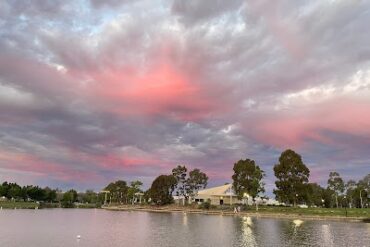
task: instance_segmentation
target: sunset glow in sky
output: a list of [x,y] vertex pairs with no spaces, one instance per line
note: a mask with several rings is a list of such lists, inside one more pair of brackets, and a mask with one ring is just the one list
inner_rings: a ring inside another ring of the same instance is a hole
[[13,181],[23,185],[32,184],[62,188],[93,189],[97,190],[113,180],[142,180],[147,188],[156,176],[169,173],[179,163],[191,168],[199,168],[209,174],[211,186],[231,181],[233,163],[240,159],[253,158],[266,172],[266,186],[269,194],[273,190],[275,178],[272,169],[282,151],[289,147],[301,154],[305,163],[311,171],[311,182],[326,183],[330,171],[338,171],[345,180],[363,178],[370,170],[370,1],[358,0],[271,1],[267,0],[234,1],[216,0],[123,0],[76,0],[30,1],[6,0],[0,2],[0,181]]

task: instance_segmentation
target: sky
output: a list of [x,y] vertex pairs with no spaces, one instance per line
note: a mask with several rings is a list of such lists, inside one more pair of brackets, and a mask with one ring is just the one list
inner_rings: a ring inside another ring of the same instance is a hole
[[92,189],[99,190],[112,181],[120,179],[128,181],[142,180],[146,189],[157,175],[170,173],[173,167],[183,163],[190,169],[198,168],[207,173],[210,186],[223,184],[231,181],[233,163],[241,159],[253,159],[266,173],[265,181],[267,193],[272,194],[275,178],[272,171],[282,151],[289,148],[300,154],[311,172],[310,181],[325,185],[330,171],[338,171],[344,179],[360,179],[370,172],[370,1],[356,0],[269,1],[265,0],[232,1],[216,0],[121,0],[28,0],[3,0],[0,4],[0,180],[65,189],[74,188],[79,190]]

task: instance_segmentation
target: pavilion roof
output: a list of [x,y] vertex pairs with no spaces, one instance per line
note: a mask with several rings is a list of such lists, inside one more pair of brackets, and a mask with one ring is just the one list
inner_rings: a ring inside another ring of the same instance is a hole
[[204,195],[225,196],[230,196],[230,190],[232,196],[235,196],[235,194],[232,190],[232,184],[228,184],[220,186],[219,186],[206,189],[198,191],[198,195]]

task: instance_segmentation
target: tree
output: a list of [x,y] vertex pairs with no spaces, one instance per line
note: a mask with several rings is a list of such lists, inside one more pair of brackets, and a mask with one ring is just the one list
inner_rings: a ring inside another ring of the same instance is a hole
[[18,184],[14,183],[9,183],[9,188],[7,192],[7,198],[11,199],[15,199],[21,197],[22,195],[22,189]]
[[4,197],[2,196],[6,197],[7,195],[8,188],[8,184],[7,182],[3,182],[0,186],[0,197]]
[[172,174],[176,179],[177,183],[176,184],[176,195],[178,196],[182,196],[186,198],[187,198],[187,183],[186,185],[187,168],[184,166],[182,166],[178,165],[177,167],[172,170]]
[[172,175],[159,175],[153,182],[151,186],[149,194],[152,201],[158,205],[163,205],[172,203],[173,199],[172,194],[174,190],[177,183],[177,179]]
[[57,197],[56,190],[54,190],[48,187],[46,187],[42,190],[44,191],[43,195],[44,193],[44,200],[47,201],[51,202],[55,201]]
[[186,181],[186,186],[187,194],[192,197],[196,196],[196,195],[200,189],[202,189],[206,188],[208,181],[208,176],[204,173],[199,170],[199,169],[195,169],[189,172],[189,177]]
[[127,197],[128,187],[126,181],[120,180],[117,181],[111,183],[103,189],[110,192],[110,203],[115,200],[118,204],[119,203],[127,202]]
[[334,197],[334,192],[331,190],[327,188],[325,190],[324,188],[323,195],[324,203],[326,208],[332,208],[334,206],[335,202],[333,199]]
[[37,186],[27,185],[24,189],[26,192],[26,197],[32,200],[39,201],[44,201],[46,196],[46,191],[41,188]]
[[336,207],[338,208],[338,196],[342,193],[343,193],[345,188],[343,179],[340,176],[338,172],[330,172],[328,182],[328,189],[333,191],[335,196]]
[[292,204],[296,207],[297,202],[302,200],[306,197],[308,182],[310,171],[303,162],[301,156],[292,150],[288,149],[289,150],[284,151],[279,158],[279,163],[274,166],[274,173],[277,179],[275,183],[277,189],[273,191],[278,200],[287,203]]
[[346,195],[348,199],[350,209],[351,207],[352,209],[354,199],[355,197],[355,193],[357,186],[356,181],[352,180],[349,180],[345,185]]
[[74,207],[74,204],[77,200],[77,196],[78,196],[76,191],[72,189],[63,194],[62,205],[62,207],[71,208],[69,207]]
[[183,203],[185,204],[185,201],[189,201],[189,197],[193,197],[194,196],[198,193],[199,189],[206,188],[208,182],[208,178],[206,174],[202,172],[198,169],[195,169],[189,172],[189,178],[187,173],[188,169],[184,166],[183,166],[178,165],[180,166],[178,166],[172,170],[172,174],[176,179],[176,185],[175,187],[177,196],[182,196],[184,199]]
[[325,189],[316,183],[309,183],[308,186],[307,200],[310,205],[314,205],[320,207],[324,206],[325,204]]
[[369,200],[370,184],[370,174],[367,174],[363,179],[358,182],[358,186],[360,201],[361,208],[365,207],[364,206],[364,197],[365,199],[366,206],[370,205],[369,204]]
[[135,194],[141,192],[141,187],[143,184],[141,181],[137,180],[136,181],[132,181],[130,184],[130,187],[128,189],[128,199],[129,197],[133,205],[135,198]]
[[95,203],[95,205],[98,201],[98,194],[92,190],[87,190],[81,195],[82,199],[82,202],[87,203]]
[[[240,160],[236,163],[235,163],[233,168],[234,172],[232,177],[233,181],[233,187],[239,199],[243,198],[245,193],[251,196],[255,203],[255,199],[259,194],[264,192],[264,184],[262,180],[264,176],[264,171],[260,169],[259,165],[256,165],[254,160],[246,159],[244,160]],[[256,208],[258,211],[258,206],[256,202]]]

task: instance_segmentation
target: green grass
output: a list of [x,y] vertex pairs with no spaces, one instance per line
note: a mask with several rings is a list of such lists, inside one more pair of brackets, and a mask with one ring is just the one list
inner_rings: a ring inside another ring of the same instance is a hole
[[40,205],[34,202],[20,202],[6,201],[4,202],[0,202],[0,207],[2,207],[4,209],[15,209],[13,208],[22,209],[34,209]]
[[95,208],[100,208],[100,206],[96,204],[91,203],[89,204],[80,204],[76,205],[76,208],[88,209]]
[[[370,216],[370,208],[361,209],[359,208],[346,208],[348,209],[342,208],[304,208],[284,207],[262,206],[263,207],[259,207],[259,213],[266,213],[289,214],[308,215],[323,216],[346,216],[346,210],[347,212],[347,216],[350,217],[360,217],[369,218]],[[247,210],[250,211],[256,211],[255,207],[251,207]]]
[[[37,206],[39,209],[46,208],[59,208],[61,204],[57,203],[44,203],[42,202],[39,204],[35,202],[30,202],[14,201],[16,202],[10,201],[0,201],[0,207],[2,207],[4,209],[15,209],[13,208],[22,209],[35,209]],[[100,206],[101,205],[91,204],[79,204],[74,206],[76,207],[74,208],[99,208]]]

